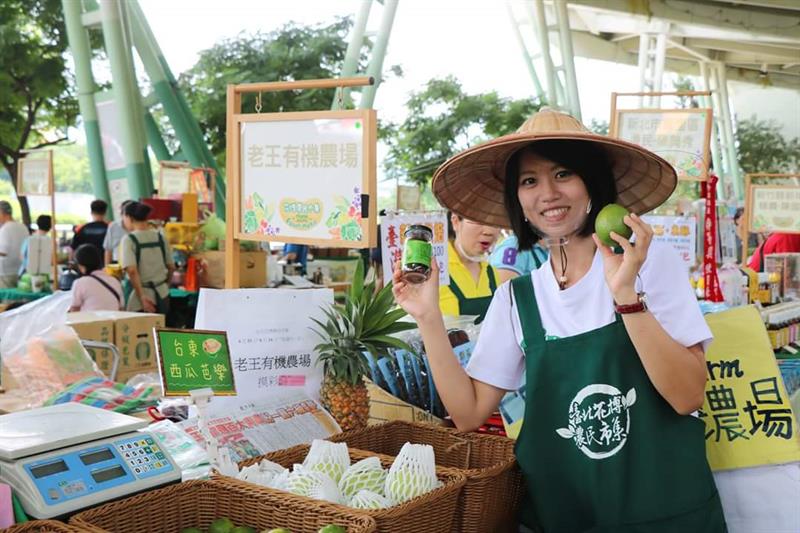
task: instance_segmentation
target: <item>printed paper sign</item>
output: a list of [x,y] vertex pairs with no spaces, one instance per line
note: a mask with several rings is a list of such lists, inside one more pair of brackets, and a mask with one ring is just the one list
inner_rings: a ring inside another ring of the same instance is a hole
[[707,322],[714,336],[714,340],[706,352],[708,378],[704,405],[698,416],[705,422],[705,435],[708,460],[713,470],[724,470],[771,464],[781,464],[800,460],[800,441],[797,434],[797,420],[794,416],[761,316],[752,305],[706,316]]
[[697,251],[697,240],[696,236],[697,220],[694,216],[686,217],[664,216],[646,215],[641,218],[652,227],[654,234],[653,241],[657,241],[669,244],[677,251],[687,268],[694,266],[697,262],[696,249]]
[[52,182],[50,172],[51,168],[49,158],[33,158],[27,157],[19,160],[18,165],[18,192],[19,196],[38,195],[48,196],[53,193],[49,186]]
[[639,145],[655,153],[668,161],[675,169],[679,179],[692,180],[706,180],[708,176],[708,152],[712,109],[666,110],[619,110],[617,116],[616,137]]
[[424,225],[430,227],[433,232],[433,254],[437,261],[440,271],[439,282],[440,286],[449,285],[448,260],[447,256],[448,244],[448,238],[446,212],[441,211],[433,212],[389,213],[380,219],[381,233],[382,263],[384,275],[384,279],[391,279],[395,263],[400,260],[402,256],[405,230],[410,225]]
[[231,363],[231,358],[226,333],[222,331],[215,331],[164,329],[159,328],[154,331],[162,385],[165,396],[187,396],[192,389],[211,388],[216,395],[235,395],[236,391]]
[[367,222],[374,219],[374,205],[365,204],[374,188],[375,173],[374,148],[375,123],[373,111],[348,111],[344,112],[318,112],[312,115],[332,118],[281,119],[241,123],[241,191],[240,230],[242,235],[260,240],[356,247],[369,247]]
[[800,187],[794,186],[782,186],[752,185],[750,191],[750,202],[749,209],[750,231],[757,233],[777,232],[792,233],[800,233]]
[[244,289],[222,290],[202,289],[199,297],[196,321],[196,327],[226,331],[230,345],[231,361],[239,399],[257,401],[264,396],[287,389],[298,388],[313,398],[318,398],[322,377],[322,366],[316,364],[318,356],[313,347],[323,341],[310,328],[320,329],[311,319],[326,320],[322,308],[333,304],[333,291],[329,289]]
[[190,175],[192,171],[190,168],[181,168],[161,167],[160,172],[159,197],[168,198],[174,195],[181,195],[190,192]]

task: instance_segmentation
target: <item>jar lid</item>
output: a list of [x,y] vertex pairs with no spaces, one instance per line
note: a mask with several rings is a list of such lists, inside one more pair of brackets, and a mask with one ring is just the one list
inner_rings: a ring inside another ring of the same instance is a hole
[[433,232],[431,228],[425,225],[417,224],[413,225],[411,225],[406,228],[405,233],[406,235],[407,233],[417,231],[426,232],[432,236]]

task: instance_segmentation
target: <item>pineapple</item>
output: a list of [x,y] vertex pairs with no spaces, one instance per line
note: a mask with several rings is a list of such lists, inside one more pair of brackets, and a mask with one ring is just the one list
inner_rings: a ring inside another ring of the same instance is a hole
[[390,283],[377,292],[374,278],[365,284],[363,263],[359,260],[354,276],[353,282],[346,296],[344,305],[334,305],[324,310],[327,320],[323,322],[312,318],[321,329],[314,332],[324,340],[314,348],[319,354],[318,361],[324,365],[322,386],[320,393],[322,402],[344,431],[367,426],[369,411],[369,398],[363,378],[369,371],[368,363],[362,352],[370,352],[376,359],[389,355],[392,347],[411,351],[410,345],[390,335],[403,331],[416,328],[416,324],[398,321],[407,314],[395,306]]

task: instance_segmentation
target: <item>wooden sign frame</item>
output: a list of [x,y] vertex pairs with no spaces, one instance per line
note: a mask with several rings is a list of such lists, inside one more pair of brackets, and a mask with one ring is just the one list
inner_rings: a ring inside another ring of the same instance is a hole
[[[227,129],[226,172],[228,184],[226,192],[226,210],[228,217],[226,228],[225,267],[225,288],[239,288],[239,274],[240,240],[277,241],[292,243],[353,248],[375,247],[377,240],[377,200],[375,196],[377,123],[376,114],[373,109],[274,113],[260,113],[260,96],[262,92],[313,89],[331,89],[360,86],[374,85],[375,81],[373,77],[355,77],[351,78],[327,79],[228,85],[226,124]],[[270,237],[262,234],[246,233],[242,232],[242,158],[241,125],[255,122],[328,119],[337,118],[361,119],[364,131],[362,165],[362,187],[361,192],[366,203],[366,210],[362,209],[361,229],[363,238],[359,241],[349,241],[329,239],[310,239],[281,236]],[[242,113],[242,95],[248,93],[257,93],[256,104],[256,113]]]
[[[753,231],[751,227],[752,221],[753,187],[763,188],[780,189],[787,187],[784,185],[760,185],[752,183],[754,179],[796,179],[800,180],[800,173],[749,173],[745,175],[745,203],[739,230],[743,245],[742,248],[742,264],[746,263],[747,255],[747,244],[750,233],[764,233]],[[800,231],[782,231],[782,233],[800,233]],[[796,185],[792,186],[800,189],[800,185]]]
[[[53,149],[38,149],[36,150],[24,150],[21,152],[26,154],[39,153],[43,153],[47,162],[48,170],[48,194],[44,194],[50,197],[51,234],[52,248],[52,270],[53,278],[51,282],[53,292],[58,291],[58,270],[56,217],[55,200],[54,174],[53,169]],[[29,194],[25,192],[24,185],[24,168],[28,155],[18,160],[17,175],[17,196],[36,196],[42,194]]]
[[710,138],[713,121],[713,112],[711,108],[671,109],[641,108],[643,109],[614,109],[615,114],[613,121],[609,128],[609,135],[619,139],[619,126],[623,114],[697,114],[706,113],[705,124],[702,159],[703,163],[700,176],[696,178],[683,175],[676,169],[679,179],[685,181],[706,181],[709,176],[710,150]]

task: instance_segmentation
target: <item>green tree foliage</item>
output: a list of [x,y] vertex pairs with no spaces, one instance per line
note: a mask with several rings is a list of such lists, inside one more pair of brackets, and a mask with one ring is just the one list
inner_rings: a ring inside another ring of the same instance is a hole
[[406,104],[408,112],[407,117],[401,124],[386,123],[381,125],[381,132],[390,149],[384,166],[388,177],[413,182],[424,188],[429,182],[437,167],[449,157],[466,148],[479,142],[515,131],[541,104],[533,100],[513,100],[501,97],[495,92],[471,95],[464,92],[458,80],[453,77],[430,80],[423,90],[412,94]]
[[[179,84],[200,124],[213,153],[220,164],[224,164],[226,139],[226,85],[241,83],[333,78],[339,76],[348,44],[346,39],[352,24],[351,18],[342,18],[329,25],[301,26],[290,23],[276,31],[251,35],[242,34],[232,39],[227,39],[200,53],[198,63],[180,76]],[[262,93],[262,112],[321,110],[329,109],[334,96],[334,90],[306,90]],[[247,113],[254,112],[255,95],[246,95],[242,102],[242,110]],[[360,73],[364,71],[369,45],[365,43],[362,52]]]
[[800,170],[800,137],[789,140],[782,135],[779,125],[773,121],[760,120],[753,115],[750,119],[741,120],[737,125],[737,135],[739,162],[740,166],[745,173],[778,173],[795,172]]
[[[24,156],[22,150],[40,148],[66,141],[66,128],[74,124],[78,111],[71,76],[65,65],[65,53],[67,42],[60,0],[1,0],[0,5],[0,103],[0,161],[10,176],[12,184],[16,184],[17,161]],[[23,222],[30,223],[30,215],[26,199],[20,198]]]

